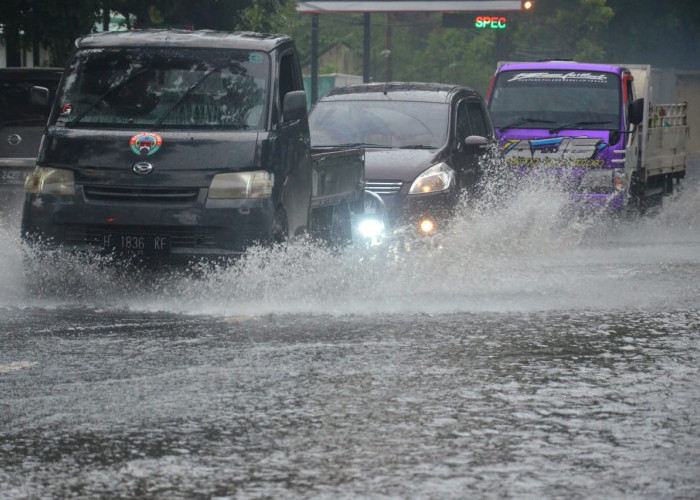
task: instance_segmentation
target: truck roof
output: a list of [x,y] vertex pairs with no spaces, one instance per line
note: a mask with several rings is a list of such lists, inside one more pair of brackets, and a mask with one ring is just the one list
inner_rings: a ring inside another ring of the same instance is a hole
[[465,91],[471,94],[476,94],[475,90],[463,86],[446,84],[414,82],[389,82],[387,83],[376,83],[356,84],[332,89],[322,97],[322,101],[335,100],[347,100],[356,99],[358,94],[363,94],[362,99],[371,100],[387,100],[389,93],[392,100],[400,100],[424,102],[450,102],[451,96],[458,91]]
[[290,36],[279,34],[269,34],[250,32],[227,32],[211,30],[198,30],[194,31],[170,29],[148,29],[113,32],[104,32],[87,35],[76,40],[76,48],[107,47],[138,47],[147,46],[170,47],[223,48],[231,48],[249,50],[259,50],[269,52],[284,43],[292,41]]
[[540,70],[550,70],[554,69],[561,70],[584,71],[591,71],[610,72],[620,74],[625,68],[621,66],[606,64],[582,63],[571,61],[544,61],[542,62],[509,62],[499,63],[499,67],[498,72],[505,71]]

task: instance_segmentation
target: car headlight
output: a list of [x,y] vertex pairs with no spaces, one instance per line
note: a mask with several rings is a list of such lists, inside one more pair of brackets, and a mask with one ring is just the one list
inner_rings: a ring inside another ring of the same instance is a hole
[[274,179],[274,175],[266,171],[253,171],[251,172],[241,172],[217,174],[212,180],[209,188],[208,195],[209,199],[238,199],[261,198],[269,198],[272,193],[272,188]]
[[74,173],[69,170],[46,167],[36,167],[34,171],[26,178],[24,186],[27,193],[62,196],[73,196],[75,192]]
[[385,232],[385,225],[383,220],[372,216],[369,216],[362,219],[358,224],[358,231],[361,237],[369,240],[373,240],[384,236]]
[[455,175],[454,170],[444,163],[439,163],[427,169],[416,178],[409,189],[409,194],[423,194],[440,192],[449,189],[454,181]]

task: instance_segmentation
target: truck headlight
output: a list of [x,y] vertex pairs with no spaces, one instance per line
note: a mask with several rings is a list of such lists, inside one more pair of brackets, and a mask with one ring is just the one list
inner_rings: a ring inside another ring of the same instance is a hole
[[274,179],[274,175],[266,171],[253,171],[251,172],[241,172],[217,174],[212,180],[209,187],[208,196],[211,199],[238,199],[261,198],[269,198],[272,193],[272,188]]
[[69,170],[46,167],[35,167],[35,169],[25,180],[24,188],[28,193],[61,196],[73,196],[75,192],[74,176],[73,172]]
[[627,177],[622,170],[616,169],[590,169],[585,172],[581,179],[581,187],[583,191],[606,193],[604,192],[624,191],[627,184]]
[[409,189],[409,194],[423,194],[439,192],[449,189],[454,181],[455,175],[454,170],[444,163],[439,163],[427,169],[416,178]]

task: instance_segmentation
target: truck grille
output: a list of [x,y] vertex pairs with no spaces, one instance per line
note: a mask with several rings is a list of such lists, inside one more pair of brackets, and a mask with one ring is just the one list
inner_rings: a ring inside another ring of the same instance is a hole
[[170,203],[182,203],[195,201],[199,193],[199,188],[142,188],[99,186],[84,186],[83,189],[86,199],[93,201],[145,202]]
[[400,192],[402,187],[403,183],[402,181],[365,181],[365,189],[373,192],[377,194],[382,195],[396,194]]

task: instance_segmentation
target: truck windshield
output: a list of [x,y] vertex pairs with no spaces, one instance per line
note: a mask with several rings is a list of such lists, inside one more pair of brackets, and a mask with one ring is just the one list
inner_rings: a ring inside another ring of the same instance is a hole
[[322,101],[316,104],[309,117],[312,147],[325,147],[345,145],[363,145],[369,147],[438,149],[446,143],[449,123],[449,108],[447,104],[426,102],[404,101],[348,100],[344,101]]
[[554,133],[564,128],[589,130],[602,129],[619,129],[621,122],[620,87],[619,76],[613,73],[589,71],[553,70],[536,70],[504,71],[497,76],[489,103],[489,109],[495,126],[503,131],[512,128],[536,128],[549,129]]
[[149,127],[191,129],[203,128],[216,129],[265,129],[269,80],[269,60],[267,54],[261,52],[237,50],[171,48],[155,47],[151,48],[102,48],[81,50],[76,55],[57,101],[59,109],[53,122],[58,126],[91,128],[100,127]]

